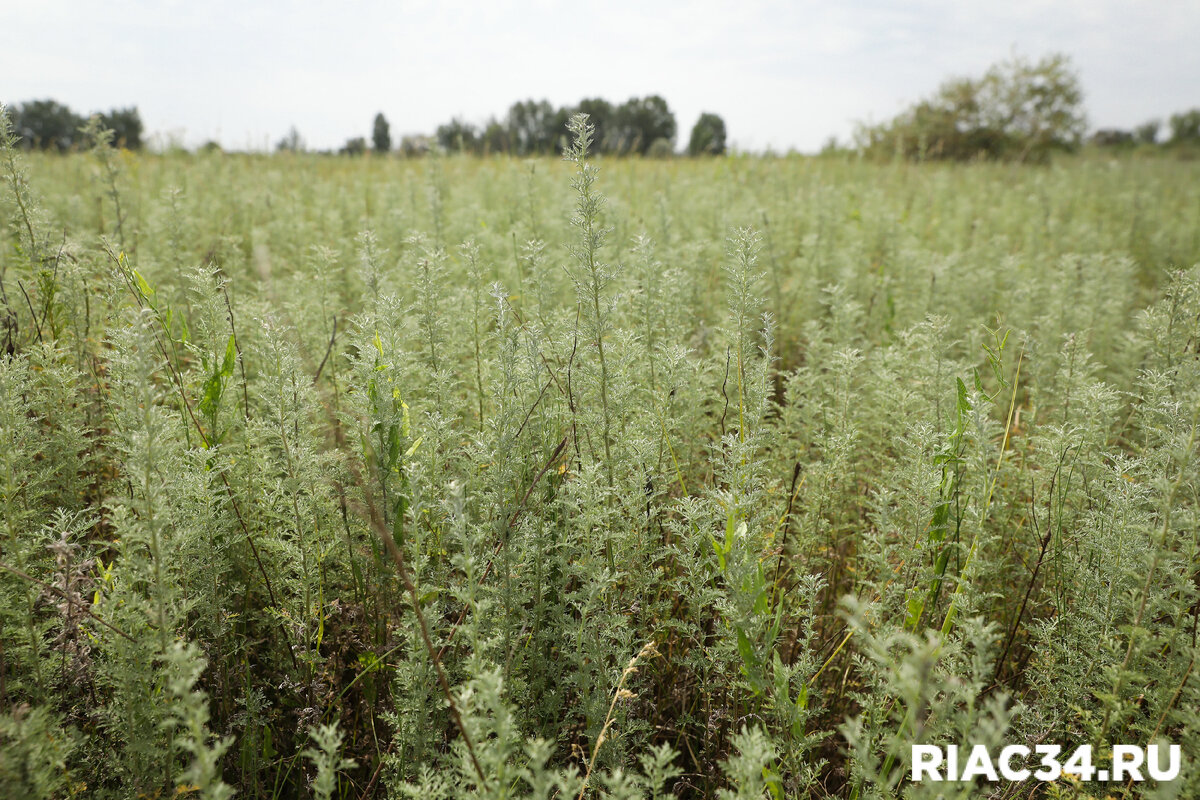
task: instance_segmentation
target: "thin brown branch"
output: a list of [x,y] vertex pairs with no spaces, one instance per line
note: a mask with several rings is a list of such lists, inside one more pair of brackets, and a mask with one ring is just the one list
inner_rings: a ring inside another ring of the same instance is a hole
[[372,527],[382,540],[409,595],[411,607],[418,621],[419,630],[426,650],[434,666],[440,687],[445,698],[452,716],[459,730],[480,783],[481,790],[487,787],[487,779],[477,758],[472,741],[463,721],[441,661],[440,655],[434,647],[425,617],[421,609],[419,594],[409,572],[403,552],[398,546],[368,494],[367,499],[367,516]]
[[[43,589],[54,593],[64,599],[70,600],[66,592],[59,588],[31,576],[21,570],[0,561],[0,568]],[[79,609],[86,615],[131,642],[137,642],[133,637],[106,620],[100,617],[85,607]]]
[[337,318],[335,314],[333,318],[332,333],[327,348],[315,374],[312,382],[316,384],[319,380],[325,365],[331,353],[335,343],[337,331]]
[[[504,531],[493,551],[492,557],[489,561],[477,583],[481,586],[489,576],[496,559],[508,538],[508,533],[513,527],[524,509],[529,498],[540,480],[559,457],[566,446],[569,437],[564,436],[544,466],[535,477],[522,499],[508,520]],[[468,609],[464,607],[446,637],[446,642],[439,651],[438,655],[439,659],[443,656],[455,634],[465,619]]]

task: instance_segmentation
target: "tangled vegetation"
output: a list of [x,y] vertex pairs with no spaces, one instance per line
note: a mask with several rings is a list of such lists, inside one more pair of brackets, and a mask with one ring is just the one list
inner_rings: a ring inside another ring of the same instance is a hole
[[[1072,796],[1200,794],[1200,680],[1196,675],[1200,374],[1200,165],[1070,160],[1046,168],[757,158],[596,162],[588,158],[589,126],[577,117],[566,162],[437,158],[416,162],[276,156],[137,156],[99,144],[91,155],[21,155],[3,141],[2,318],[0,368],[0,783],[7,797],[656,798]],[[1180,743],[1182,776],[1163,786],[908,783],[910,743]]]

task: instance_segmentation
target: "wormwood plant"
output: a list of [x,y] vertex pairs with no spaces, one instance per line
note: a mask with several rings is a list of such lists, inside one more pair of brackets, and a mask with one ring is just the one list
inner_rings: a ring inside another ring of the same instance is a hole
[[[1189,796],[1200,792],[1196,487],[1200,405],[1200,249],[1192,214],[1200,199],[1194,164],[1066,162],[1049,171],[987,165],[876,165],[826,158],[593,163],[589,120],[575,117],[564,162],[349,160],[295,157],[124,154],[94,122],[90,154],[23,157],[0,110],[0,787],[16,797],[521,798]],[[1172,783],[937,784],[908,781],[910,744],[989,744],[1181,744],[1182,774]]]
[[609,373],[605,353],[605,339],[611,330],[609,323],[613,308],[604,292],[618,274],[601,260],[600,252],[610,231],[601,224],[600,215],[606,199],[594,189],[599,170],[586,159],[594,131],[585,114],[573,116],[568,128],[574,137],[574,143],[565,156],[577,169],[571,184],[579,196],[570,224],[578,231],[578,242],[570,246],[569,250],[577,265],[569,273],[576,292],[577,311],[582,319],[581,330],[589,347],[594,347],[599,373],[594,379],[599,398],[604,467],[609,485],[613,483],[613,460],[611,452],[612,424],[609,402]]

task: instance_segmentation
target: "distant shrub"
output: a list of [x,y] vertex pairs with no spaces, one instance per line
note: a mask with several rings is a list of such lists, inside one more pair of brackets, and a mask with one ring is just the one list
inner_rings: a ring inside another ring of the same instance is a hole
[[1134,137],[1139,143],[1146,144],[1156,144],[1161,127],[1161,121],[1156,119],[1150,120],[1137,126],[1133,132]]
[[693,156],[704,155],[720,155],[724,153],[726,148],[726,129],[724,121],[720,116],[709,112],[704,112],[693,127],[688,145],[688,153]]
[[921,101],[886,124],[860,127],[857,134],[859,146],[875,156],[889,157],[894,154],[913,160],[933,159],[966,160],[975,158],[1043,162],[1055,151],[1075,151],[1081,143],[1086,124],[1082,106],[1082,88],[1067,56],[1050,54],[1034,64],[1020,57],[995,65],[981,78],[961,78],[946,82],[931,98]]
[[673,157],[675,154],[674,148],[670,140],[663,138],[659,138],[653,142],[646,152],[646,156],[653,159],[664,159]]
[[289,152],[293,153],[302,152],[308,148],[305,140],[301,135],[296,127],[293,125],[285,135],[276,144],[275,148],[277,152]]
[[1169,125],[1170,134],[1168,144],[1177,146],[1182,145],[1195,145],[1200,144],[1200,108],[1185,111],[1170,116]]
[[1134,134],[1128,131],[1117,129],[1100,129],[1093,134],[1090,140],[1091,144],[1101,147],[1124,147],[1133,145],[1135,142]]

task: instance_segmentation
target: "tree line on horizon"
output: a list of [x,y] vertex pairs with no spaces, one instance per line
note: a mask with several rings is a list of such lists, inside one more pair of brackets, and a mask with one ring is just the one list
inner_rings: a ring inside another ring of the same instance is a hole
[[[1056,152],[1076,152],[1086,144],[1105,149],[1160,149],[1188,155],[1200,151],[1200,107],[1170,115],[1162,138],[1163,120],[1150,120],[1133,129],[1101,128],[1089,136],[1080,77],[1065,54],[1050,54],[1035,62],[1018,56],[994,65],[982,76],[946,80],[938,90],[884,123],[859,125],[848,148],[831,139],[823,152],[853,151],[874,159],[901,158],[908,160],[996,160],[1044,163]],[[435,149],[452,153],[519,156],[562,155],[567,141],[567,122],[574,113],[585,112],[595,127],[594,154],[663,157],[674,155],[678,128],[674,113],[661,95],[647,95],[616,104],[602,98],[586,98],[573,105],[557,107],[545,99],[514,102],[503,117],[492,116],[480,125],[455,117],[429,134],[408,134],[394,142],[390,124],[382,112],[375,114],[370,138],[354,136],[335,152],[344,155],[397,153],[409,157],[421,156]],[[90,145],[81,132],[88,119],[53,99],[44,99],[9,105],[15,134],[23,148],[65,152]],[[692,128],[685,151],[692,156],[725,154],[727,147],[726,121],[718,114],[704,112]],[[112,144],[135,151],[142,147],[144,126],[136,105],[97,113],[101,126],[113,130]],[[275,145],[276,152],[307,152],[306,142],[294,125]],[[207,142],[200,150],[221,150],[219,143]]]
[[14,132],[23,148],[64,152],[91,145],[82,134],[90,116],[98,116],[102,127],[114,132],[112,144],[132,150],[142,149],[144,126],[137,107],[114,108],[106,112],[96,112],[92,115],[80,115],[66,105],[52,99],[42,99],[8,105]]
[[[396,149],[405,155],[422,155],[436,146],[447,152],[527,156],[562,154],[566,141],[568,119],[577,112],[587,113],[596,130],[593,152],[614,155],[668,156],[674,154],[678,127],[674,112],[660,95],[650,95],[615,104],[601,98],[587,98],[572,106],[556,107],[547,100],[525,100],[514,103],[501,120],[493,116],[480,126],[457,117],[437,127],[432,135],[405,135],[394,146],[390,124],[381,111],[374,117],[370,142],[364,137],[352,137],[337,151],[342,154],[389,153]],[[64,152],[89,146],[81,132],[89,118],[51,98],[8,105],[15,133],[24,149]],[[716,113],[704,112],[692,128],[687,147],[688,155],[722,155],[727,149],[727,134],[724,119]],[[137,106],[97,113],[103,127],[114,130],[113,144],[133,151],[143,148],[144,126]],[[300,152],[309,149],[295,125],[274,145],[278,152]],[[217,142],[208,142],[200,150],[221,149]]]
[[[399,141],[399,150],[407,155],[418,155],[435,146],[446,152],[486,155],[508,154],[520,156],[562,154],[566,148],[568,120],[576,113],[586,113],[596,130],[592,153],[662,157],[674,154],[678,126],[674,115],[665,99],[658,95],[633,97],[618,105],[601,98],[587,98],[572,106],[556,107],[547,100],[527,100],[514,102],[503,118],[491,117],[480,126],[457,117],[437,127],[432,137],[406,136]],[[726,127],[723,118],[714,113],[704,112],[693,127],[688,141],[687,154],[694,156],[723,154],[726,149]],[[381,112],[374,117],[370,146],[365,137],[350,138],[339,151],[343,154],[386,153],[393,149],[389,123]],[[277,144],[277,150],[304,149],[298,133],[294,128]]]

